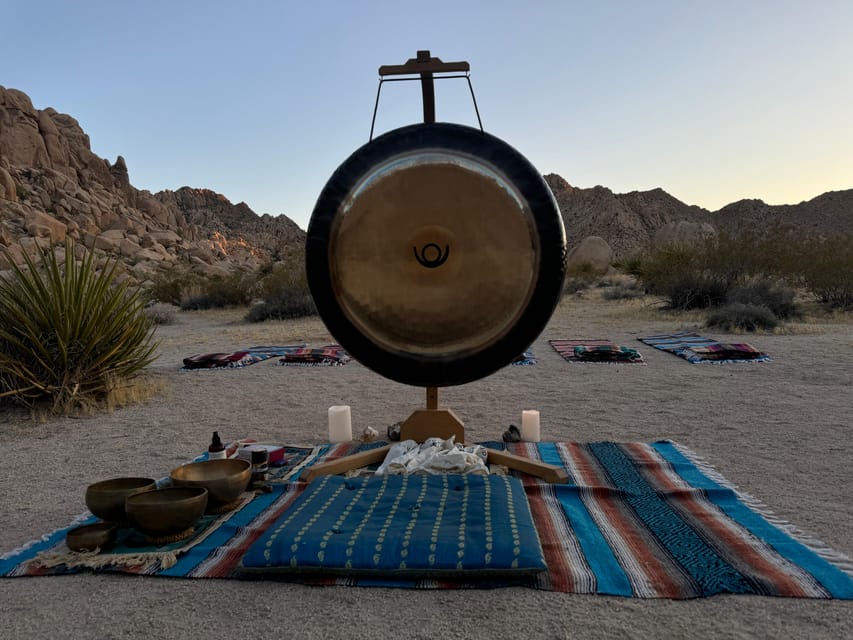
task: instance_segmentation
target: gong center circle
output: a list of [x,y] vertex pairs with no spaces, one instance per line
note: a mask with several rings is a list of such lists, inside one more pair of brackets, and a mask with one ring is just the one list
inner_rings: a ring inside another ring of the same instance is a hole
[[528,304],[538,275],[538,239],[530,211],[512,183],[479,159],[436,152],[423,152],[388,159],[365,175],[343,200],[329,237],[329,254],[332,288],[345,315],[359,331],[387,351],[432,356],[472,353],[488,347],[512,328]]

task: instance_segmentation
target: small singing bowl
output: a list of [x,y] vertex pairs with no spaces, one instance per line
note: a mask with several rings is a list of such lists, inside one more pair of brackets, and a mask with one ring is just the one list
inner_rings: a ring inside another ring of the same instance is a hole
[[88,486],[85,495],[85,502],[89,510],[96,516],[108,522],[126,523],[125,506],[125,501],[128,496],[153,490],[156,486],[155,480],[149,478],[129,477],[121,477],[97,482]]
[[175,486],[205,487],[209,492],[208,506],[212,508],[223,506],[236,500],[248,487],[251,477],[251,463],[246,460],[234,458],[209,460],[185,464],[171,471],[170,478]]
[[113,543],[115,540],[118,528],[116,524],[108,522],[99,522],[97,523],[76,527],[68,531],[66,535],[66,544],[72,551],[92,551],[103,549]]
[[173,487],[131,495],[126,499],[125,510],[129,521],[133,528],[144,534],[154,537],[172,536],[182,532],[193,526],[203,515],[207,505],[208,491],[202,487]]

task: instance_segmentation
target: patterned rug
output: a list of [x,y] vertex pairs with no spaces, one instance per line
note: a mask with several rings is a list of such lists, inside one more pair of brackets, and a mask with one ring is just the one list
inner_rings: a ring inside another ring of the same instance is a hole
[[673,354],[684,359],[693,364],[713,364],[769,362],[770,358],[765,354],[748,343],[723,343],[690,331],[683,331],[671,334],[660,334],[638,338],[642,342],[656,348]]
[[284,356],[292,352],[301,350],[305,348],[304,344],[297,345],[277,346],[256,346],[246,349],[228,353],[216,353],[198,354],[184,358],[182,370],[190,370],[220,368],[240,368],[276,357]]
[[344,348],[337,344],[333,344],[318,348],[311,348],[305,347],[298,349],[292,350],[285,354],[279,360],[279,365],[290,366],[341,366],[347,364],[352,358]]
[[[853,561],[770,514],[758,500],[741,493],[694,453],[671,441],[649,443],[519,443],[506,446],[513,453],[565,467],[571,481],[565,485],[552,485],[519,473],[548,570],[532,575],[490,577],[463,570],[438,578],[410,578],[389,572],[369,577],[286,571],[265,573],[263,577],[319,585],[382,586],[420,588],[494,587],[515,584],[557,592],[618,595],[627,597],[687,599],[726,593],[812,598],[853,599]],[[69,554],[64,545],[64,528],[0,557],[0,576],[46,575],[90,571],[196,578],[248,577],[240,572],[240,563],[250,548],[285,518],[307,486],[298,479],[305,468],[317,462],[357,452],[364,445],[349,443],[308,448],[287,448],[285,472],[271,483],[272,492],[260,493],[237,510],[223,517],[204,539],[186,548],[169,549],[175,562],[169,566],[114,564],[87,568],[85,563],[55,564],[56,553]],[[418,503],[402,497],[397,508],[416,508]],[[503,443],[485,443],[491,448],[503,448]],[[450,538],[446,543],[455,547],[457,538]]]
[[561,339],[557,340],[549,340],[549,344],[568,362],[575,363],[604,364],[623,364],[646,365],[642,355],[638,350],[617,344],[607,339]]

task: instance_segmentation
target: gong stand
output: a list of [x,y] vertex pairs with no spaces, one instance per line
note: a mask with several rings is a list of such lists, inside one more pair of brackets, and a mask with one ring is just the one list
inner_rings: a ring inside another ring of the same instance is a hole
[[[421,84],[423,108],[423,118],[425,124],[435,123],[435,96],[434,85],[435,73],[444,73],[464,72],[465,76],[439,76],[445,78],[465,77],[468,83],[481,131],[482,124],[468,73],[471,67],[467,61],[445,62],[435,57],[431,57],[429,50],[421,50],[403,65],[384,65],[379,68],[380,83],[378,89],[371,131],[372,138],[382,83],[389,80],[419,80]],[[464,443],[464,425],[452,410],[438,408],[438,387],[428,386],[426,390],[426,408],[416,411],[401,424],[400,440],[412,439],[420,443],[431,437],[440,437],[444,439],[455,437],[455,442]],[[410,76],[402,78],[388,78],[391,76]]]
[[[464,75],[440,75],[440,79],[463,77],[467,79],[480,129],[483,130],[479,112],[468,73],[471,65],[467,62],[442,62],[439,58],[431,57],[428,51],[417,51],[417,58],[409,59],[404,65],[384,65],[379,68],[380,80],[370,133],[370,140],[372,141],[382,83],[391,80],[421,80],[424,124],[435,124],[435,113],[434,74],[464,72]],[[438,386],[426,386],[426,408],[414,411],[401,425],[400,440],[415,440],[419,444],[432,437],[447,439],[453,437],[456,443],[465,444],[464,425],[452,410],[438,407]],[[569,480],[564,468],[501,451],[488,450],[487,455],[488,462],[533,475],[553,483],[564,483]],[[392,445],[388,445],[312,466],[303,475],[303,479],[309,481],[318,476],[339,474],[383,461]],[[401,78],[389,78],[389,76],[410,76]]]

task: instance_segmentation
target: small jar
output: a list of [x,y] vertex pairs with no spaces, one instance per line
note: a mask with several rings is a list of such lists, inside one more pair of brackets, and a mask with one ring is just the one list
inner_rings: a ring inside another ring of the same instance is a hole
[[264,447],[253,447],[251,450],[251,484],[256,485],[266,482],[269,466],[268,461],[269,457],[268,452]]

